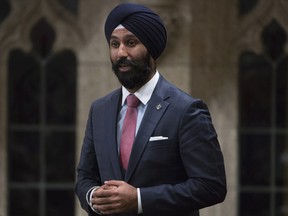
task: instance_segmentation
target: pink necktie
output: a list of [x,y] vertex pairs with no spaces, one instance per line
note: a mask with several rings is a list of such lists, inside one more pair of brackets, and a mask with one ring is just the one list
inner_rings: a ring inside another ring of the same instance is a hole
[[140,101],[139,100],[134,94],[129,94],[126,99],[127,103],[127,108],[122,129],[122,133],[120,143],[120,159],[121,165],[125,170],[127,169],[130,156],[135,136],[136,127],[137,115],[137,107]]

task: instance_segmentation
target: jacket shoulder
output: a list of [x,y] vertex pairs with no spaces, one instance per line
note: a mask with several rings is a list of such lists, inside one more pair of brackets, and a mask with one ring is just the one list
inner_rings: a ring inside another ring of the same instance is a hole
[[121,88],[117,89],[111,92],[106,95],[99,98],[93,101],[91,105],[92,107],[103,106],[106,102],[110,100],[114,100],[119,99],[119,98],[121,95]]

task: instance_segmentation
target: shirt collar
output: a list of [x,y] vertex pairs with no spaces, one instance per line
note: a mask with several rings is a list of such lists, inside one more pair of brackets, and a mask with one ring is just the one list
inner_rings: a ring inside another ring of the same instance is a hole
[[[158,70],[156,70],[156,72],[152,78],[147,83],[134,93],[135,96],[145,105],[147,104],[150,99],[158,81],[160,76]],[[122,106],[123,106],[126,99],[126,98],[130,93],[123,85],[122,88]]]

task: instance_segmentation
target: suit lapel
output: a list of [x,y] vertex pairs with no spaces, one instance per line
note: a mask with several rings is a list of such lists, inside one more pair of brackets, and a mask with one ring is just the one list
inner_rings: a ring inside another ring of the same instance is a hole
[[139,162],[147,144],[154,130],[168,106],[170,104],[164,100],[170,95],[166,93],[170,92],[167,88],[166,81],[165,82],[161,76],[160,79],[149,101],[139,129],[133,145],[133,148],[131,153],[127,171],[125,177],[125,181],[128,182],[133,174]]
[[107,147],[110,160],[108,161],[110,162],[113,169],[113,175],[114,173],[116,179],[122,179],[122,175],[120,166],[119,161],[118,151],[117,140],[117,118],[119,110],[119,104],[121,97],[121,90],[119,90],[119,91],[112,95],[110,99],[106,101],[105,112],[105,119],[107,119],[107,127],[108,127],[106,131],[112,132],[110,133],[106,133]]

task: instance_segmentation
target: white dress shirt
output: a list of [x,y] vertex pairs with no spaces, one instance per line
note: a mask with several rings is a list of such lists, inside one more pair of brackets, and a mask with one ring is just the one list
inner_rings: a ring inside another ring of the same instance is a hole
[[[141,102],[137,108],[137,113],[138,111],[137,118],[136,129],[135,136],[136,136],[147,107],[148,101],[149,101],[156,86],[160,76],[158,71],[156,69],[156,72],[152,79],[147,82],[147,83],[134,93],[134,94],[140,101]],[[117,135],[118,151],[119,153],[120,145],[120,139],[125,116],[127,108],[126,99],[129,94],[131,94],[123,85],[122,87],[122,100],[120,112],[118,116],[117,131]],[[92,209],[95,212],[101,215],[101,212],[98,211],[92,208],[91,200],[93,192],[99,188],[99,186],[95,186],[90,189],[87,193],[86,198],[89,205]],[[142,213],[142,206],[140,188],[137,188],[138,211],[138,215]]]

